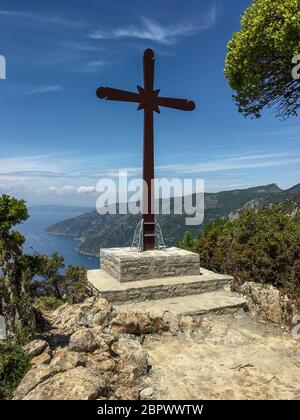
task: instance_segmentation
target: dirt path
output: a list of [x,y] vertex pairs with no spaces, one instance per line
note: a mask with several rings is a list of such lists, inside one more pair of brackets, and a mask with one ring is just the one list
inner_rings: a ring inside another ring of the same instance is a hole
[[148,386],[152,387],[155,391],[153,395],[154,399],[261,399],[300,399],[300,341],[293,340],[288,333],[281,328],[263,322],[246,314],[241,311],[234,315],[213,315],[203,319],[200,327],[192,337],[157,336],[147,338],[144,344],[150,355],[150,362],[153,367]]

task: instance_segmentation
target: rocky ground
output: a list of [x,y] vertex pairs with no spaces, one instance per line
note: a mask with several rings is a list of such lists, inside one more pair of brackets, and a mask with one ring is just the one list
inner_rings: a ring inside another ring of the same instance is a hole
[[172,400],[180,399],[300,399],[300,342],[292,339],[289,332],[284,329],[268,324],[241,311],[235,314],[225,315],[212,315],[202,319],[199,326],[190,337],[186,335],[155,337],[150,336],[145,340],[144,347],[149,353],[149,361],[152,367],[148,380],[150,385],[155,391],[151,398]]
[[93,297],[78,305],[64,305],[52,312],[44,314],[40,336],[24,348],[32,359],[32,366],[14,393],[14,399],[181,399],[300,399],[300,341],[293,340],[287,329],[263,321],[240,310],[228,314],[216,315],[212,314],[196,318],[188,316],[177,316],[169,312],[145,312],[139,309],[116,312],[105,299]]

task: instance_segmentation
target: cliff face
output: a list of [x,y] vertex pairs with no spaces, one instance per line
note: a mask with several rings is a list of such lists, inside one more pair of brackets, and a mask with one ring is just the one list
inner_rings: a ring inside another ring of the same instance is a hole
[[[197,236],[202,230],[204,225],[221,217],[236,217],[240,211],[246,208],[259,208],[267,204],[288,199],[294,195],[300,188],[300,184],[288,190],[282,190],[275,184],[266,185],[243,190],[226,191],[217,193],[206,193],[204,198],[205,212],[204,223],[200,226],[185,226],[185,214],[179,215],[175,215],[173,211],[174,200],[171,200],[171,215],[159,215],[157,219],[162,229],[167,246],[172,246],[181,239],[186,229],[190,230],[193,236]],[[100,248],[120,246],[130,246],[133,236],[134,230],[140,218],[139,216],[128,215],[99,215],[96,211],[83,214],[79,216],[58,223],[47,228],[46,232],[52,234],[73,236],[80,239],[80,243],[78,247],[79,252],[98,256]]]

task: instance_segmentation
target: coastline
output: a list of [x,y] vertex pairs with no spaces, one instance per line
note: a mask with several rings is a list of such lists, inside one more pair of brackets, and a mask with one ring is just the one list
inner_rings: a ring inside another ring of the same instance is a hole
[[[65,237],[70,237],[74,239],[76,241],[82,242],[82,239],[78,238],[76,235],[64,233],[51,232],[43,230],[42,233],[49,235]],[[100,258],[100,256],[87,251],[83,251],[78,249],[78,246],[75,246],[74,249],[78,254],[90,257]]]
[[50,232],[45,230],[42,230],[42,233],[50,235],[59,236],[71,237],[75,239],[80,240],[80,239],[76,237],[76,235],[65,233]]

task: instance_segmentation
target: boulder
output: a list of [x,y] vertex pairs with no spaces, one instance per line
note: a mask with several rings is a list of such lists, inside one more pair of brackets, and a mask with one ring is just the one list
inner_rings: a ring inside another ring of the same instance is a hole
[[165,311],[162,316],[160,323],[160,330],[165,332],[169,332],[168,331],[173,334],[176,334],[179,330],[179,323],[178,316],[175,314],[171,312],[167,311]]
[[32,365],[49,364],[51,359],[51,355],[47,352],[44,352],[39,355],[32,358],[31,361]]
[[31,358],[32,358],[41,354],[48,346],[48,345],[47,341],[39,339],[36,339],[25,345],[23,348],[26,354]]
[[184,315],[186,316],[182,316],[179,323],[180,330],[188,335],[191,335],[195,327],[195,321],[193,317],[189,315]]
[[141,309],[126,309],[121,311],[111,320],[111,329],[112,333],[118,334],[123,333],[139,335],[148,334],[152,334],[160,332],[162,330],[168,329],[168,324],[169,320],[166,319],[166,323],[164,323],[163,318],[164,314],[162,313],[151,312],[145,311]]
[[59,368],[61,367],[42,364],[40,365],[34,366],[26,373],[18,387],[15,390],[13,396],[14,400],[22,399],[24,397],[40,383],[50,378],[62,370]]
[[57,374],[53,377],[46,380],[39,384],[22,399],[27,400],[91,400],[103,395],[106,391],[106,386],[104,381],[100,375],[96,375],[95,372],[80,366],[73,369],[63,372]]
[[86,363],[85,366],[89,369],[94,370],[100,374],[102,374],[106,372],[113,371],[116,365],[116,362],[110,357],[108,353],[104,352],[104,353],[97,354],[87,355],[86,359]]
[[154,392],[153,388],[149,387],[148,387],[144,388],[144,389],[140,391],[140,398],[141,400],[145,400],[150,399]]
[[97,347],[98,344],[96,339],[93,333],[90,329],[86,328],[82,328],[71,335],[68,347],[70,351],[71,350],[79,352],[90,352],[94,351]]
[[116,336],[110,333],[105,333],[101,331],[100,333],[99,328],[100,327],[95,328],[90,329],[94,335],[97,345],[98,350],[95,351],[98,352],[109,351],[110,348],[113,343],[117,340]]
[[138,400],[139,398],[139,391],[136,389],[131,387],[121,386],[117,388],[114,393],[114,399],[123,400]]
[[62,333],[71,334],[77,330],[78,328],[98,326],[104,323],[104,322],[112,310],[111,304],[107,300],[103,298],[91,297],[82,303],[73,305],[67,303],[61,306],[54,311],[45,313],[44,316],[53,329],[57,329]]
[[126,337],[122,336],[113,346],[113,350],[118,354],[120,358],[119,363],[119,368],[122,369],[128,368],[132,373],[135,379],[139,377],[148,373],[149,367],[148,361],[149,357],[147,352],[144,351],[140,343],[135,339],[131,337]]
[[60,349],[54,353],[53,357],[51,361],[51,366],[58,366],[61,371],[64,371],[72,369],[80,365],[85,364],[85,362],[83,359],[82,354],[76,352],[70,351],[64,349]]
[[290,303],[288,297],[281,294],[279,290],[271,285],[267,285],[253,282],[246,282],[238,289],[242,294],[246,295],[247,302],[246,304],[248,309],[252,315],[259,315],[269,321],[279,324],[283,323],[290,318],[289,312],[290,310]]

